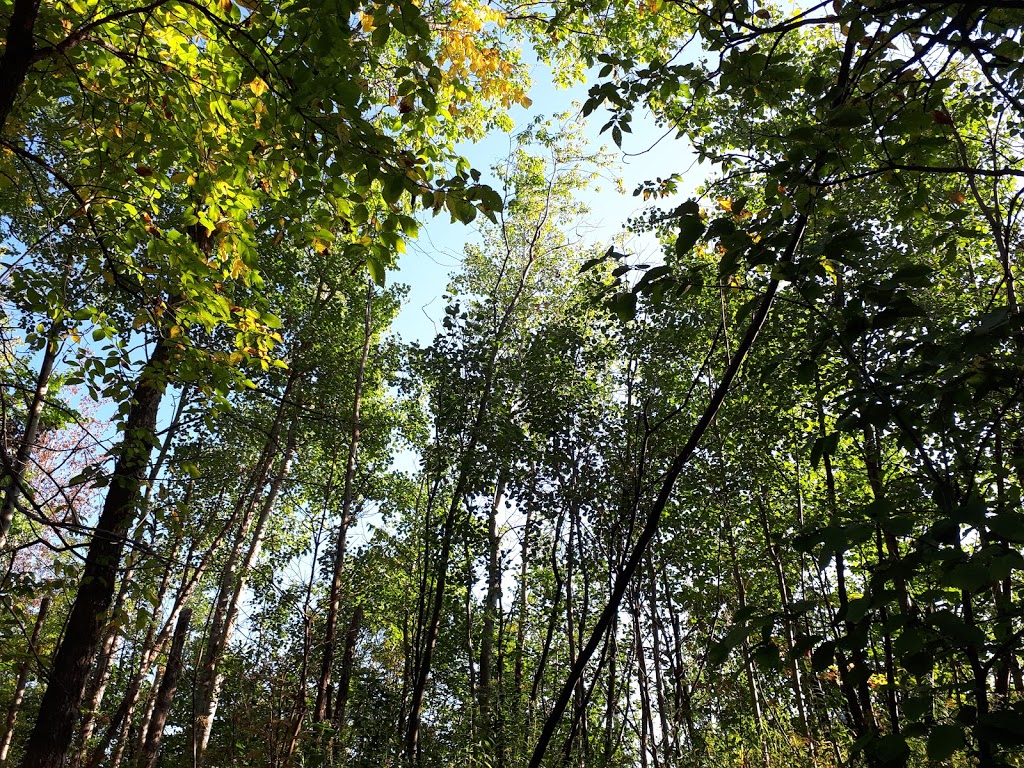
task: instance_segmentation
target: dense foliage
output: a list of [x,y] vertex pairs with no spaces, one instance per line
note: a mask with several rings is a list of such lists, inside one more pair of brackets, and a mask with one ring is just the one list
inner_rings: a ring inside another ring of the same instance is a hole
[[[0,6],[5,45],[0,60],[0,505],[0,765],[88,768],[132,766],[810,766],[1024,766],[1024,321],[1017,296],[1024,199],[1024,4],[852,0],[792,5],[740,0],[591,0],[514,7],[471,1],[9,0]],[[580,236],[589,190],[613,165],[581,138],[580,117],[599,118],[617,146],[642,112],[693,146],[707,174],[698,198],[678,200],[684,169],[666,152],[664,174],[634,191],[652,207],[623,226],[659,241],[662,255],[648,263]],[[428,346],[408,345],[391,332],[404,292],[387,282],[408,242],[438,214],[478,228],[448,289],[441,331]],[[535,56],[556,65],[564,79],[595,75],[583,112],[521,126],[490,184],[458,154],[462,142],[512,127],[509,108],[530,105],[525,61]]]

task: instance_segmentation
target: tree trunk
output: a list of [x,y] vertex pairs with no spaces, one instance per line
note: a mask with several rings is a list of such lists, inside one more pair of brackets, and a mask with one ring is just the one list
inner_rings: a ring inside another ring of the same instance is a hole
[[[119,649],[122,640],[121,627],[115,622],[109,620],[104,640],[92,678],[92,682],[87,691],[77,742],[77,747],[71,761],[72,766],[78,767],[83,764],[90,739],[110,680],[113,660]],[[180,424],[186,403],[186,393],[182,392],[170,425],[166,431],[157,457],[150,470],[145,492],[143,514],[136,525],[132,541],[136,544],[141,543],[147,516],[149,500]],[[122,578],[110,615],[112,617],[120,614],[138,565],[133,562]],[[179,537],[167,562],[157,595],[155,610],[161,605],[174,570],[175,560],[180,542]],[[190,487],[186,494],[186,504],[191,492]]]
[[[762,743],[763,759],[767,766],[769,759],[765,744],[765,729],[759,691],[758,691],[749,640],[745,636],[742,643],[742,654],[744,670],[751,706],[751,711],[759,739]],[[737,594],[737,605],[739,611],[745,613],[747,608],[745,586],[738,560],[736,543],[731,518],[727,516],[725,521],[726,527],[726,536],[731,562],[731,566]]]
[[493,690],[493,675],[492,670],[495,627],[497,619],[499,598],[501,593],[500,540],[497,527],[497,513],[504,499],[506,480],[500,472],[495,485],[495,491],[488,517],[488,536],[487,587],[484,604],[479,662],[479,686],[478,691],[480,718],[484,737],[493,742],[495,734],[493,719],[493,709],[497,699]]
[[149,674],[153,664],[171,639],[171,631],[192,592],[204,573],[213,554],[224,537],[232,522],[229,522],[208,549],[192,576],[183,580],[170,611],[159,633],[157,631],[157,621],[155,617],[149,621],[143,642],[139,663],[133,674],[121,703],[113,716],[101,741],[95,747],[87,763],[88,768],[97,768],[104,759],[107,749],[117,735],[119,741],[107,764],[109,768],[118,768],[128,745],[131,728],[144,681]]
[[347,531],[350,521],[354,497],[354,481],[361,433],[360,412],[365,374],[372,338],[372,302],[374,291],[372,282],[367,282],[364,317],[364,336],[361,354],[355,377],[352,405],[351,428],[346,463],[341,518],[337,531],[333,561],[332,579],[329,596],[322,663],[318,680],[315,710],[315,720],[320,723],[327,718],[330,684],[336,649],[338,616],[340,609]]
[[100,643],[106,617],[112,601],[126,535],[138,513],[142,500],[141,486],[146,475],[167,366],[171,358],[171,345],[161,338],[144,368],[134,390],[121,444],[102,511],[90,544],[78,590],[67,622],[63,639],[57,651],[36,722],[27,746],[21,768],[60,768],[68,752],[92,661]]
[[0,739],[0,765],[5,764],[12,740],[17,719],[27,685],[32,658],[37,652],[37,646],[39,635],[50,605],[50,597],[44,597],[41,601],[34,626],[26,652],[26,657],[20,664],[14,692],[5,722],[4,731]]
[[262,505],[246,555],[237,570],[226,570],[217,607],[220,616],[215,616],[208,643],[197,687],[198,713],[193,724],[192,737],[193,762],[196,768],[201,768],[217,710],[223,679],[220,664],[234,629],[247,578],[260,554],[269,519],[284,481],[289,475],[295,451],[299,419],[297,410],[289,428],[286,447],[279,467]]
[[6,45],[3,57],[0,60],[0,136],[6,137],[6,123],[31,65],[34,48],[34,28],[40,5],[40,0],[16,0],[6,33]]
[[649,561],[649,609],[651,617],[652,651],[652,663],[654,668],[655,682],[655,690],[661,729],[663,758],[670,759],[675,753],[674,743],[675,739],[675,734],[668,717],[662,668],[661,641],[659,622],[656,573],[653,563]]
[[194,767],[199,768],[212,725],[212,715],[207,711],[215,697],[216,668],[224,649],[215,646],[223,640],[231,601],[237,580],[244,577],[244,572],[240,573],[240,563],[248,535],[254,521],[259,495],[269,476],[274,457],[278,451],[280,435],[292,389],[297,379],[297,369],[293,368],[281,397],[281,402],[252,475],[235,504],[232,519],[240,518],[237,535],[223,568],[208,634],[209,639],[197,672],[193,696],[195,719],[191,726],[189,738]]
[[515,691],[517,712],[522,712],[524,688],[524,660],[527,622],[528,618],[528,580],[530,560],[530,540],[532,525],[533,508],[531,504],[526,510],[521,549],[521,554],[517,616],[513,686]]
[[[780,553],[772,538],[766,505],[762,502],[758,505],[760,513],[766,548],[774,567],[781,605],[783,610],[783,628],[785,640],[791,652],[795,647],[797,640],[797,631],[793,624],[791,613],[792,601]],[[803,676],[799,658],[792,656],[790,663],[791,684],[794,694],[802,735],[808,738],[813,753],[814,740],[805,700],[803,685]]]
[[355,607],[354,612],[348,627],[338,684],[338,693],[334,713],[334,721],[338,730],[343,730],[346,726],[346,713],[350,691],[356,645],[364,611],[362,603],[358,603]]
[[55,363],[59,344],[58,339],[62,324],[53,322],[47,335],[46,344],[31,402],[26,417],[24,432],[16,453],[13,465],[8,468],[9,484],[4,490],[2,506],[0,506],[0,552],[4,548],[18,502],[25,484],[25,475],[35,446],[39,425]]
[[182,657],[183,648],[192,614],[192,609],[186,608],[180,614],[175,628],[166,666],[156,698],[153,713],[148,726],[142,753],[141,765],[145,768],[155,768],[166,723],[183,666]]
[[442,607],[446,591],[446,580],[455,520],[460,501],[456,498],[449,507],[444,523],[441,546],[436,567],[437,573],[431,609],[423,640],[422,651],[418,667],[414,672],[414,685],[411,698],[406,735],[406,758],[409,765],[414,765],[418,762],[419,750],[419,736],[423,703],[434,651],[436,647],[440,624]]

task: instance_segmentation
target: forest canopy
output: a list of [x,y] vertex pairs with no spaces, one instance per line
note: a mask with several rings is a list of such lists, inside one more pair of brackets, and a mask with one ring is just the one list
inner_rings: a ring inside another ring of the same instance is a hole
[[[1024,196],[1024,2],[571,0],[519,5],[477,0],[0,0],[0,765],[40,768],[287,766],[578,766],[585,768],[1024,766],[1024,320],[1017,297]],[[689,200],[678,152],[650,145],[664,172],[633,190],[644,210],[604,243],[584,235],[591,189],[615,172],[616,150],[595,150],[583,135],[588,119],[619,149],[637,119],[690,145],[707,179]],[[475,229],[444,296],[443,320],[433,340],[407,344],[392,328],[404,302],[398,260],[437,217]],[[512,108],[531,106],[531,61],[547,62],[563,83],[591,78],[582,107],[515,125]],[[511,151],[477,169],[465,158],[467,143],[509,131]],[[652,259],[629,253],[627,233],[658,243]]]

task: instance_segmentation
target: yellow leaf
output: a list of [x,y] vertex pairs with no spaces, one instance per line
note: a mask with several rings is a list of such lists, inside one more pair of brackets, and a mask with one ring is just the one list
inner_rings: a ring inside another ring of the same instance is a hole
[[720,197],[716,199],[718,203],[722,209],[728,212],[732,212],[732,203],[731,199],[724,197]]
[[258,77],[257,77],[249,83],[249,86],[255,96],[260,97],[268,90],[268,86],[264,80]]

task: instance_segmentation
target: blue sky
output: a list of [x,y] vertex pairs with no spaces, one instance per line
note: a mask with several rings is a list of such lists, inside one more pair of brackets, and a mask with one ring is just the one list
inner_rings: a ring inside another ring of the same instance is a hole
[[[620,193],[612,180],[603,181],[583,197],[592,212],[587,221],[591,229],[590,239],[595,243],[609,243],[622,229],[627,219],[643,210],[645,204],[631,193],[641,182],[676,172],[685,174],[676,202],[686,199],[703,180],[703,172],[695,163],[695,157],[687,141],[674,139],[674,133],[658,127],[646,111],[638,111],[632,120],[633,134],[624,134],[622,150],[615,152],[624,193]],[[440,325],[445,303],[442,297],[451,274],[458,269],[464,245],[476,237],[476,227],[450,223],[450,216],[444,211],[435,218],[426,217],[418,239],[400,259],[399,268],[388,279],[409,285],[408,299],[394,326],[395,332],[406,342],[430,343]],[[544,63],[533,63],[532,105],[528,110],[517,106],[509,113],[519,130],[539,115],[548,116],[575,108],[576,113],[587,96],[589,83],[580,83],[566,89],[555,87],[552,71]],[[466,144],[460,149],[474,167],[484,173],[484,180],[496,185],[489,168],[509,155],[513,134],[495,132],[476,144]],[[609,133],[600,134],[600,127],[608,120],[605,111],[600,107],[591,117],[584,130],[591,152],[606,147],[615,150]],[[630,240],[625,247],[626,252],[646,257],[657,252],[657,244],[650,237]]]

